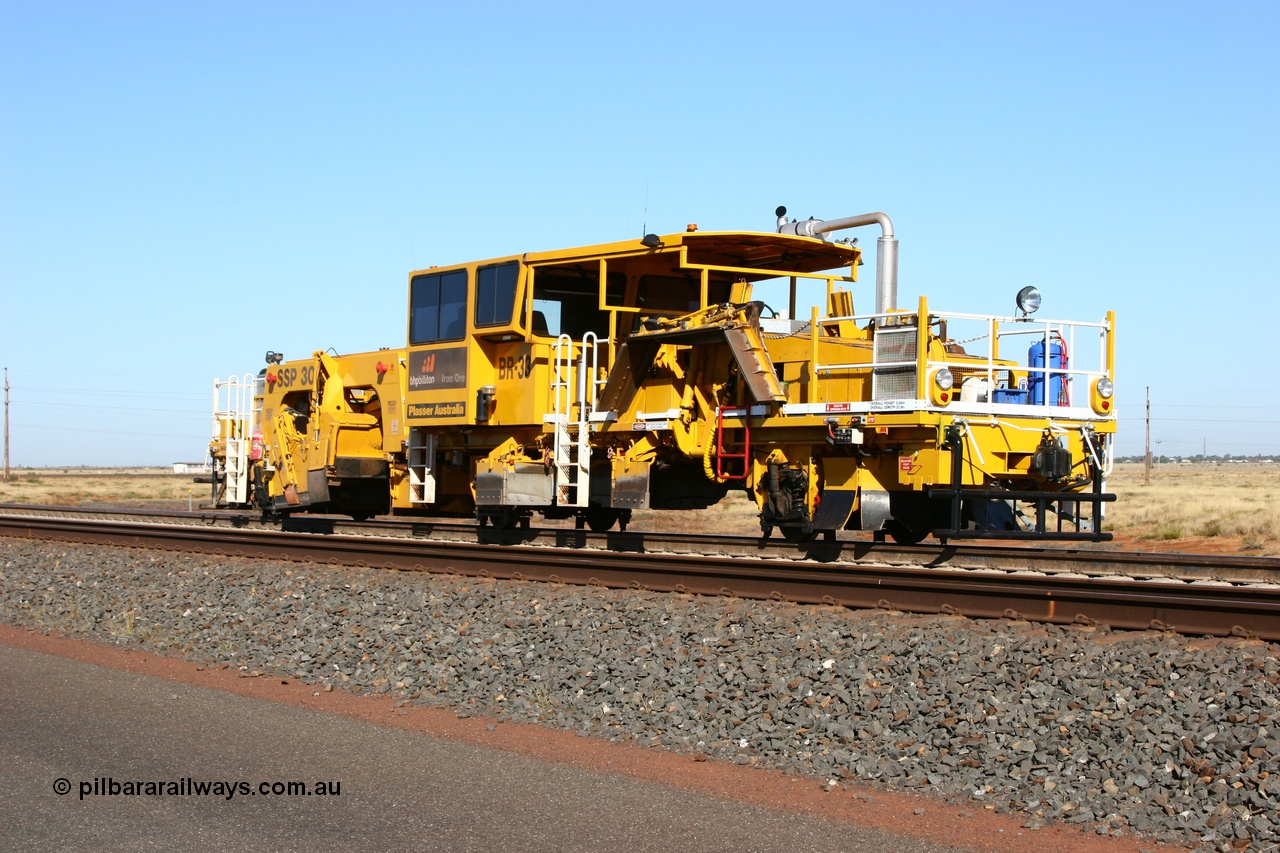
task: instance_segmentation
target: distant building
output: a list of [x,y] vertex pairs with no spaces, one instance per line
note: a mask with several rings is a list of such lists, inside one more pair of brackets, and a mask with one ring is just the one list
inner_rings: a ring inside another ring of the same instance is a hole
[[210,474],[212,469],[210,464],[206,462],[181,462],[173,464],[173,474]]

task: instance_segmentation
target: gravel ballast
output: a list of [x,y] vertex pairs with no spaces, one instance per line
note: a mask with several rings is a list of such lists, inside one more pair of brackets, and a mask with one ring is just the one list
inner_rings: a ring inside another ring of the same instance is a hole
[[1028,828],[1061,820],[1098,834],[1137,833],[1219,849],[1272,850],[1280,841],[1280,647],[1265,643],[966,619],[512,582],[0,539],[0,622],[18,627],[78,634],[209,663],[230,663],[249,674],[276,674],[456,708],[460,714],[491,715],[812,775],[834,789],[846,780],[930,792],[1023,812]]

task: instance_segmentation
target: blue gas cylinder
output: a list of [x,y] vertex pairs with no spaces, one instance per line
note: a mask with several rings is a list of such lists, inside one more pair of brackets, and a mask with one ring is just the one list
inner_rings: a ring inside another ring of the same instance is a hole
[[[1046,374],[1042,372],[1028,372],[1029,403],[1033,405],[1042,405],[1046,402],[1044,397]],[[1065,374],[1052,374],[1049,386],[1050,392],[1049,401],[1050,405],[1058,405],[1065,400],[1064,389]],[[1033,368],[1045,366],[1045,340],[1039,340],[1030,347],[1028,357],[1028,365]],[[1063,348],[1057,341],[1050,341],[1049,346],[1050,367],[1054,369],[1065,369],[1066,365]]]

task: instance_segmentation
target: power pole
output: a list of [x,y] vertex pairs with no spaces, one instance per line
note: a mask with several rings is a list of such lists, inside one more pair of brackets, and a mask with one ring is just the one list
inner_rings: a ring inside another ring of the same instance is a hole
[[9,387],[7,367],[4,370],[4,390],[5,394],[4,405],[4,453],[3,482],[8,483],[10,479],[9,425]]
[[1146,420],[1145,443],[1144,472],[1144,484],[1149,484],[1150,478],[1151,461],[1150,438],[1150,401],[1149,386],[1146,387]]

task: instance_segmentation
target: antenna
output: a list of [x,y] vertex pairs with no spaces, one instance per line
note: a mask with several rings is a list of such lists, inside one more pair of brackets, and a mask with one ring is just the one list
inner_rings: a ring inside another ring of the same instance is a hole
[[644,210],[642,228],[642,238],[647,235],[647,207],[649,191],[649,182],[647,179],[646,184],[644,206]]

